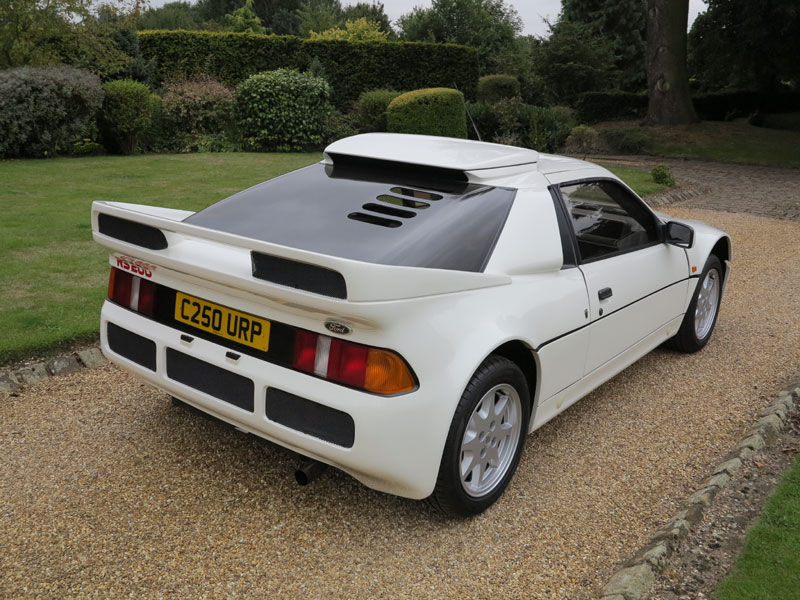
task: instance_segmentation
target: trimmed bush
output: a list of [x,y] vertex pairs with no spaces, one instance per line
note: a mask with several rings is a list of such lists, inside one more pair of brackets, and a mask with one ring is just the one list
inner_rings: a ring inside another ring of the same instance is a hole
[[397,97],[404,93],[382,89],[363,92],[360,96],[358,102],[358,124],[360,132],[387,132],[386,112],[388,105]]
[[491,104],[503,99],[520,98],[520,84],[516,77],[510,75],[500,74],[482,76],[478,81],[477,92],[477,98],[479,102]]
[[646,134],[639,127],[611,127],[600,129],[600,135],[604,142],[609,148],[613,152],[624,154],[635,154],[646,153],[650,147],[650,141]]
[[107,150],[127,155],[132,154],[136,151],[139,139],[150,127],[152,115],[151,96],[149,88],[144,84],[128,79],[110,81],[103,85],[104,97],[100,122],[101,132],[104,145]]
[[329,102],[330,90],[326,81],[310,74],[288,69],[280,69],[251,76],[236,88],[236,102],[239,126],[245,148],[260,151],[297,151],[322,144],[327,119],[331,111]]
[[397,97],[387,107],[387,126],[389,132],[434,135],[458,138],[467,138],[467,127],[463,96],[459,91],[447,88],[428,88],[408,92]]
[[565,145],[566,152],[573,154],[577,154],[584,157],[589,154],[598,152],[602,150],[602,142],[599,133],[594,129],[585,125],[580,125],[573,128],[566,140]]
[[555,111],[548,108],[533,106],[528,106],[526,113],[526,125],[528,131],[526,145],[536,150],[544,152],[555,152],[564,145],[574,124],[571,119],[566,119]]
[[184,80],[168,83],[165,88],[162,100],[163,114],[165,126],[177,143],[178,149],[182,146],[192,146],[194,137],[210,135],[227,135],[232,131],[235,120],[235,101],[233,91],[214,79],[206,76],[190,80]]
[[235,86],[255,73],[282,68],[307,70],[316,56],[332,86],[332,100],[340,109],[347,108],[364,91],[378,89],[412,89],[456,85],[469,98],[474,98],[478,79],[477,52],[472,48],[458,45],[409,42],[355,42],[339,40],[304,40],[296,37],[239,33],[196,31],[139,31],[140,47],[145,58],[154,60],[157,81],[179,76],[189,78],[199,73],[208,73],[230,86]]
[[0,157],[42,157],[70,151],[74,143],[91,137],[95,114],[102,102],[103,92],[99,78],[87,71],[70,67],[23,68],[0,71],[0,139]]
[[648,100],[647,94],[643,94],[618,91],[609,91],[605,92],[587,92],[578,97],[574,106],[582,122],[591,123],[614,120],[627,120],[643,118],[647,114]]
[[693,103],[698,116],[705,120],[721,121],[741,117],[745,117],[757,111],[766,112],[791,112],[800,111],[800,92],[779,92],[775,93],[741,90],[735,90],[696,95],[693,98]]
[[478,138],[475,132],[476,127],[483,141],[489,141],[495,139],[498,134],[499,125],[492,106],[485,103],[471,103],[467,102],[468,120],[471,116],[472,122],[468,122],[468,134],[470,139],[478,140]]
[[657,164],[651,171],[652,178],[655,183],[671,187],[675,187],[676,182],[669,166],[662,164]]

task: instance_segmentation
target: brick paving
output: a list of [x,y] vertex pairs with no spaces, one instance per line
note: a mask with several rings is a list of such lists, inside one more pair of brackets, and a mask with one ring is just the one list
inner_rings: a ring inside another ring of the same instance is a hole
[[636,168],[640,167],[649,169],[656,164],[667,164],[678,180],[699,188],[705,192],[684,202],[680,206],[687,207],[748,214],[784,220],[800,221],[800,169],[751,166],[728,163],[697,160],[673,159],[631,156],[610,158],[596,157],[597,162],[620,163]]

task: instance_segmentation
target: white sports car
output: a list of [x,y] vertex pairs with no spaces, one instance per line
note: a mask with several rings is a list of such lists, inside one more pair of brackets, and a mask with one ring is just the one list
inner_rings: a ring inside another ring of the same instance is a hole
[[587,162],[509,146],[436,137],[393,134],[366,134],[343,139],[326,147],[323,161],[252,187],[198,212],[98,201],[92,206],[93,239],[111,250],[109,292],[101,314],[102,350],[111,361],[197,409],[308,457],[307,478],[323,463],[337,466],[370,487],[409,498],[426,499],[449,514],[471,515],[485,510],[504,492],[519,462],[525,436],[664,341],[684,352],[698,351],[710,339],[729,272],[731,244],[725,233],[698,222],[677,221],[656,213],[611,172]]

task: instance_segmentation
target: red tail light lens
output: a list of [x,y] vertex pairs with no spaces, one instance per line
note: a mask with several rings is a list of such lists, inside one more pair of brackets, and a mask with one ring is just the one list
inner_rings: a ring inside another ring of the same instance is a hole
[[108,292],[108,298],[119,305],[124,306],[150,317],[155,313],[157,287],[155,283],[133,275],[125,271],[112,267],[109,279]]
[[129,273],[112,267],[109,281],[108,298],[121,305],[126,306],[130,305],[131,292],[133,276]]
[[387,395],[410,391],[417,387],[414,378],[404,360],[396,354],[390,351],[353,343],[298,329],[295,333],[295,342],[292,367],[298,370],[315,374],[337,383],[379,394]]

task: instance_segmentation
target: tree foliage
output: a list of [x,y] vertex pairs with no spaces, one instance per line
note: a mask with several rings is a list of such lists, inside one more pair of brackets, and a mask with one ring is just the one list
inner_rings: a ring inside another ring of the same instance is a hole
[[375,22],[369,22],[364,16],[354,21],[346,20],[344,29],[338,28],[331,29],[318,33],[311,30],[310,39],[331,40],[366,41],[386,41],[388,34],[380,30],[380,24]]
[[180,29],[187,30],[197,30],[203,28],[203,22],[199,11],[196,6],[184,1],[168,2],[159,8],[151,8],[142,12],[136,20],[136,28],[140,30],[159,30],[163,29],[170,30]]
[[433,0],[430,8],[415,7],[411,12],[400,17],[398,21],[402,39],[413,41],[446,42],[467,45],[476,48],[482,73],[488,73],[495,71],[494,58],[513,48],[515,37],[522,31],[522,22],[515,9],[507,5],[501,0]]
[[563,20],[550,27],[550,37],[543,41],[535,57],[535,70],[541,81],[543,92],[547,101],[552,104],[566,103],[571,105],[583,92],[614,89],[618,87],[620,73],[615,64],[615,57],[611,41],[594,35],[583,24]]
[[773,90],[779,87],[782,82],[797,86],[800,81],[800,5],[796,0],[773,0],[769,2],[755,2],[743,0],[707,0],[708,9],[696,19],[689,35],[689,58],[690,74],[697,78],[702,88],[708,90],[716,90],[726,88]]
[[638,91],[646,87],[645,64],[645,51],[647,0],[563,0],[561,20],[585,25],[587,31],[596,36],[600,36],[610,42],[616,57],[616,65],[621,72],[620,83],[625,90]]
[[261,20],[254,11],[253,0],[246,0],[245,4],[232,13],[225,14],[225,23],[228,29],[235,32],[252,33],[266,33],[266,28],[262,25]]

